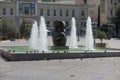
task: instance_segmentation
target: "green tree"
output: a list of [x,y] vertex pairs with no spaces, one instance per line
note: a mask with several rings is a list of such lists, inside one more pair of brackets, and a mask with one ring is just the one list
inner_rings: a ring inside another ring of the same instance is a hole
[[30,24],[26,26],[25,29],[25,38],[28,40],[30,36],[31,30],[31,26],[33,25]]
[[107,39],[109,39],[114,36],[115,36],[113,30],[114,30],[114,26],[111,24],[104,24],[100,27],[99,28],[100,31],[104,31],[106,33]]
[[4,18],[1,19],[1,24],[2,28],[1,26],[1,32],[3,36],[3,38],[10,38],[8,39],[12,38],[15,38],[15,34],[19,33],[17,26],[14,19]]
[[33,23],[29,21],[25,21],[24,18],[20,26],[20,30],[21,38],[25,38],[28,39],[30,35],[31,28],[32,24]]
[[107,24],[104,24],[98,29],[105,32],[106,34],[108,32],[108,28]]
[[25,24],[25,21],[24,18],[20,26],[20,30],[19,28],[21,37],[22,38],[26,37],[25,36],[25,26],[26,28]]
[[120,25],[120,8],[117,8],[116,11],[116,17],[112,18],[111,21],[114,25],[115,23],[116,29],[115,27],[116,31],[116,35],[120,34],[119,33]]
[[100,39],[100,40],[102,44],[103,39],[106,39],[106,35],[104,31],[97,30],[97,38]]
[[9,35],[9,37],[11,37],[15,38],[15,36],[18,32],[19,33],[18,27],[17,26],[15,22],[16,21],[9,21],[13,24],[9,25],[8,29]]

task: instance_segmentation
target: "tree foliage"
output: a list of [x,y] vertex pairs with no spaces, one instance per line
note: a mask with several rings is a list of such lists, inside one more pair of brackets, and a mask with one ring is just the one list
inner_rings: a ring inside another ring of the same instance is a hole
[[19,28],[21,36],[22,39],[25,35],[25,21],[24,18]]
[[116,15],[113,19],[112,17],[111,21],[114,25],[115,23],[116,29],[116,34],[118,35],[120,27],[120,8],[117,8],[116,11]]
[[2,18],[0,22],[1,22],[0,27],[0,31],[3,37],[3,38],[7,36],[7,38],[15,38],[15,34],[19,33],[19,31],[16,24],[14,19],[4,18]]
[[28,39],[30,35],[31,28],[32,24],[33,23],[29,21],[25,21],[24,18],[20,26],[19,31],[20,29],[21,38],[25,38]]
[[102,44],[103,39],[106,39],[106,33],[103,31],[97,30],[97,38],[100,39],[100,40]]
[[110,37],[115,37],[115,33],[113,31],[115,28],[116,27],[112,24],[104,24],[100,27],[99,28],[100,31],[104,31],[106,34],[108,39],[112,38]]

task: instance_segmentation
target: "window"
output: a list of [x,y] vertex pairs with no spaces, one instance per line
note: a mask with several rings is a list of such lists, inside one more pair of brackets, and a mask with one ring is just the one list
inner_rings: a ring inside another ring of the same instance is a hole
[[120,3],[120,0],[118,0],[118,3]]
[[69,27],[69,22],[67,20],[65,23],[66,27]]
[[35,3],[31,3],[30,7],[31,5],[31,15],[35,15]]
[[22,5],[23,4],[19,3],[19,14],[22,14],[23,10],[22,12]]
[[3,8],[3,15],[6,15],[6,8]]
[[85,12],[82,10],[81,12],[81,16],[85,16]]
[[13,8],[10,8],[10,15],[13,15]]
[[113,0],[111,0],[111,5],[113,2]]
[[50,27],[50,21],[47,21],[47,27]]
[[85,28],[86,27],[86,23],[85,21],[83,27]]
[[47,9],[47,16],[50,16],[50,11],[51,10]]
[[29,10],[30,8],[29,4],[25,4],[24,10],[24,14],[28,15],[29,14]]
[[56,9],[54,9],[53,12],[53,16],[56,16]]
[[81,22],[81,26],[83,29],[83,22]]
[[86,26],[86,22],[81,22],[81,28],[85,28]]
[[69,10],[66,10],[66,16],[69,16]]
[[110,11],[110,14],[112,17],[113,13],[112,8]]
[[62,16],[63,11],[61,9],[60,12],[60,16]]
[[75,10],[72,10],[72,17],[75,17]]
[[84,3],[87,4],[87,0],[84,0]]
[[117,0],[114,0],[114,5],[117,5]]
[[40,9],[40,16],[43,16],[43,9]]

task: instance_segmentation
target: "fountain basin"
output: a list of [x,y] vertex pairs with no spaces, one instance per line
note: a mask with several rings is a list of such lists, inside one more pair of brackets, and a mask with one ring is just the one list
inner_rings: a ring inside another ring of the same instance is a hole
[[[36,52],[32,49],[28,49],[30,48],[25,46],[22,47],[21,46],[18,47],[20,51],[20,47],[21,47],[22,50],[21,51],[22,52],[16,52],[17,51],[17,47],[16,49],[15,52],[8,52],[8,50],[4,50],[2,49],[0,50],[1,52],[1,56],[7,61],[26,61],[41,60],[47,60],[62,59],[76,59],[81,58],[79,59],[88,58],[93,58],[108,57],[120,57],[120,50],[116,52],[117,51],[111,50],[113,51],[107,51],[107,49],[102,50],[102,48],[100,51],[100,49],[97,51],[98,50],[94,51],[86,51],[82,50],[82,47],[80,51],[80,48],[76,49],[71,49],[67,50],[69,49],[59,50],[51,50],[47,51],[43,52],[45,51],[37,52],[36,50]],[[26,49],[28,48],[27,52],[22,51],[24,47],[26,47]],[[12,47],[12,49],[15,49],[15,48]],[[10,50],[10,45],[9,48]],[[4,48],[6,49],[5,46]]]
[[55,47],[57,46],[53,46],[52,45],[51,50],[68,50],[69,48],[69,46],[59,46]]
[[74,52],[74,53],[79,52],[79,53],[82,52],[103,52],[107,50],[107,51],[111,52],[116,51],[120,51],[120,49],[108,48],[103,48],[97,47],[92,50],[85,50],[84,46],[80,46],[76,48],[68,48],[67,46],[65,47],[58,47],[56,48],[52,46],[48,46],[48,50],[46,51],[40,51],[36,49],[33,49],[28,46],[1,46],[1,49],[7,52],[14,53],[14,54],[19,53],[32,53],[37,52],[41,53],[45,52],[43,53],[48,53],[57,52],[55,51],[59,52],[64,53],[64,51],[68,51],[69,53]]

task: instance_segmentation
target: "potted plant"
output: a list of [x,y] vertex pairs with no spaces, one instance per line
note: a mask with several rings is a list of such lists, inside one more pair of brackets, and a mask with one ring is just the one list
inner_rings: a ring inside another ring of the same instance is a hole
[[103,43],[103,39],[104,39],[108,38],[106,37],[106,33],[103,31],[97,30],[97,37],[101,42],[100,43],[96,43],[96,47],[108,48],[108,43]]

